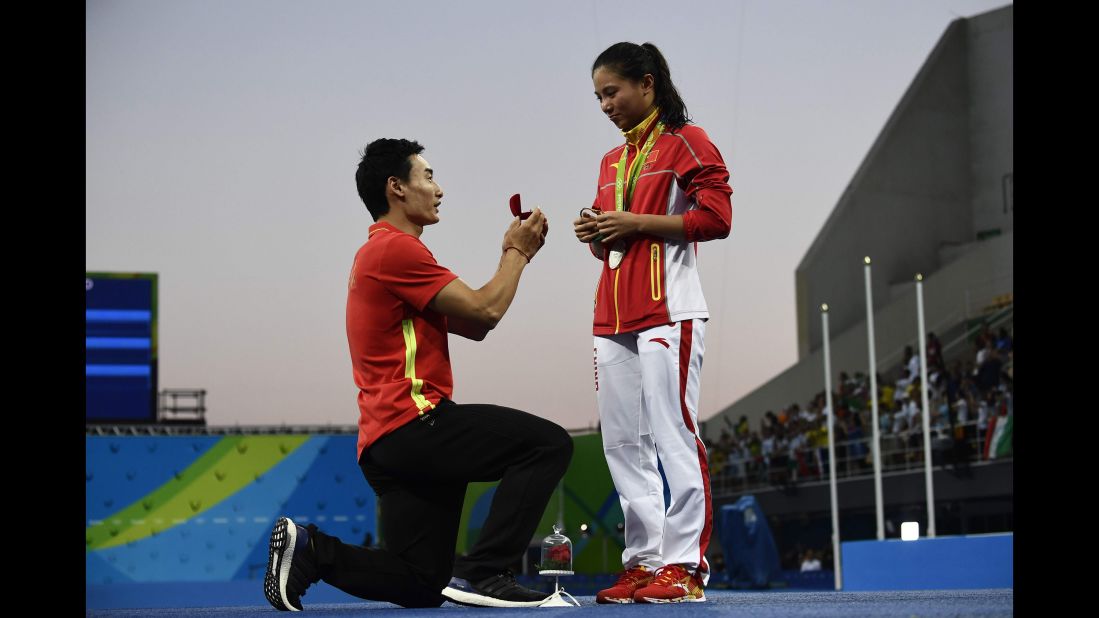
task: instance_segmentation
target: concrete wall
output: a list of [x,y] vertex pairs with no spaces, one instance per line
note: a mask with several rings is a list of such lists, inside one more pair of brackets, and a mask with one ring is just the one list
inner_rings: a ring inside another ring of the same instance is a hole
[[[875,265],[873,282],[876,309],[890,301],[890,287],[910,279],[915,272],[934,273],[976,240],[996,231],[1013,230],[1013,209],[1004,214],[1004,176],[1013,172],[1013,10],[1011,6],[971,18],[957,20],[948,27],[893,113],[795,273],[799,357],[805,358],[821,346],[821,328],[816,310],[829,299],[861,297],[863,285],[861,266],[863,256],[871,256]],[[835,306],[829,318],[834,330],[842,331],[862,319],[865,310],[851,303]]]
[[976,232],[998,229],[1005,231],[1013,230],[1013,200],[1010,196],[1005,213],[1004,174],[1013,173],[1013,11],[1008,7],[969,20],[969,47],[970,135],[971,151],[975,154],[970,161],[972,184],[973,226]]

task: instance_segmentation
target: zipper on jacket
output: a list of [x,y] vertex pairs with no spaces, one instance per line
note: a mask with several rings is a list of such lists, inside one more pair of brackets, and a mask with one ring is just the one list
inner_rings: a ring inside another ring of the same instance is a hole
[[651,297],[653,301],[660,301],[662,298],[662,287],[661,274],[662,272],[660,256],[660,244],[653,242],[650,247],[650,277]]
[[614,301],[616,324],[614,334],[619,334],[620,322],[618,303],[618,281],[621,268],[615,270],[614,291]]

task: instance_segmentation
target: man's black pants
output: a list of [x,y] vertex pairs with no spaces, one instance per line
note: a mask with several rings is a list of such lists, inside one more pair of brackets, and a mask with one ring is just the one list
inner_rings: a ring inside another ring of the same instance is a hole
[[[382,548],[366,548],[345,543],[310,526],[320,579],[354,596],[412,607],[437,607],[445,601],[441,593],[452,575],[476,581],[502,572],[522,555],[533,536],[551,495],[570,462],[573,446],[571,437],[558,424],[518,410],[487,404],[461,405],[445,400],[427,415],[381,438],[364,451],[359,464],[379,499]],[[500,480],[479,538],[466,555],[455,560],[455,549],[465,493],[468,482]]]

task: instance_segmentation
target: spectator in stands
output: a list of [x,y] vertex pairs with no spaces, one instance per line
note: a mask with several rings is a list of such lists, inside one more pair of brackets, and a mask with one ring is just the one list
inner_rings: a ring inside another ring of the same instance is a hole
[[732,436],[727,430],[723,428],[721,432],[718,444],[718,447],[726,451],[730,448],[733,440]]
[[789,455],[790,441],[786,436],[784,432],[780,430],[777,435],[775,441],[774,450],[771,457],[771,483],[780,487],[787,487],[790,483],[789,467],[790,459]]
[[901,402],[901,407],[893,413],[892,418],[893,424],[889,431],[891,433],[897,435],[901,435],[904,431],[908,430],[908,418],[909,420],[908,405],[912,402],[907,399]]
[[968,399],[963,391],[959,393],[953,404],[954,417],[954,421],[956,428],[956,432],[960,432],[964,435],[958,435],[959,439],[964,439],[965,427],[970,420]]
[[944,394],[940,394],[933,399],[929,404],[934,412],[931,417],[931,422],[932,428],[945,434],[949,430],[950,424],[949,418],[950,414],[950,408],[948,400]]
[[899,372],[899,377],[895,383],[898,391],[907,388],[911,383],[914,378],[920,374],[919,357],[913,351],[913,347],[909,345],[905,347],[904,357]]
[[879,380],[879,406],[883,408],[892,408],[894,404],[896,392],[897,388],[885,384]]
[[999,409],[997,398],[998,391],[991,388],[978,403],[977,412],[977,443],[983,447],[990,417],[997,414]]
[[746,478],[746,466],[748,462],[748,454],[743,444],[739,441],[735,441],[728,451],[726,468],[729,476],[739,482]]
[[879,415],[878,419],[879,423],[879,431],[883,436],[892,433],[893,421],[893,417],[892,406],[882,406],[879,410]]
[[724,456],[724,449],[720,447],[714,447],[709,456],[709,472],[712,477],[720,477],[724,475],[727,461],[727,457]]
[[960,390],[963,374],[961,362],[955,362],[952,369],[946,373],[945,384],[946,396],[949,401],[955,401]]
[[907,371],[909,384],[920,377],[920,358],[917,353],[913,352],[908,360],[908,364]]
[[[838,413],[832,419],[832,426],[835,456],[837,464],[837,475],[842,474],[850,470],[849,459],[849,453],[847,442],[849,439],[846,428],[845,417],[841,417]],[[827,448],[824,453],[827,455]],[[825,424],[827,428],[827,419]]]
[[754,480],[761,478],[762,466],[763,462],[761,441],[758,433],[752,433],[748,441],[747,448],[749,455],[749,462],[747,468],[748,478]]
[[800,566],[800,572],[816,571],[820,571],[822,568],[821,562],[814,551],[810,549],[806,551]]
[[796,464],[794,479],[810,475],[809,463],[806,458],[808,443],[808,438],[804,430],[804,421],[798,418],[790,420],[793,424],[791,436],[788,443],[788,450],[789,456]]
[[983,364],[991,350],[994,349],[994,340],[990,337],[985,337],[983,334],[978,336],[975,345],[977,351],[975,363],[978,368]]
[[859,414],[852,414],[845,420],[845,428],[847,439],[850,443],[849,451],[851,459],[852,467],[855,472],[861,471],[866,465],[866,457],[868,453],[868,449],[862,429],[862,426]]
[[761,441],[760,441],[762,460],[765,468],[770,468],[770,458],[774,451],[775,438],[774,434],[769,425],[764,425],[764,426],[761,432]]
[[921,405],[922,398],[919,391],[920,385],[918,378],[911,386],[912,393],[905,403],[902,411],[905,421],[904,439],[908,449],[906,456],[909,461],[913,461],[923,456],[918,450],[922,446],[923,430],[922,426]]
[[973,427],[966,425],[971,421],[969,411],[969,403],[963,392],[959,392],[958,396],[951,405],[951,414],[949,418],[953,443],[953,447],[950,460],[953,464],[955,473],[960,476],[968,475],[968,461],[973,451],[971,442],[974,438]]
[[997,387],[999,383],[1003,364],[999,353],[994,346],[993,342],[990,339],[986,344],[984,357],[979,361],[976,376],[976,383],[982,396],[990,389]]
[[769,430],[773,431],[777,424],[777,418],[772,410],[768,410],[761,419],[761,434],[762,434]]
[[1005,327],[1001,327],[997,336],[995,344],[996,349],[1002,354],[1005,354],[1013,349],[1013,340]]
[[802,418],[811,426],[817,423],[819,419],[820,404],[818,403],[819,398],[814,398],[813,402],[804,410],[801,413]]
[[961,389],[961,394],[967,401],[968,407],[970,411],[975,411],[976,401],[979,401],[981,394],[974,377],[970,374],[963,377]]
[[810,443],[814,450],[817,468],[822,476],[828,474],[828,436],[826,424],[822,416],[818,421],[814,421],[812,425],[814,427],[809,432]]
[[854,383],[845,371],[841,371],[836,384],[836,393],[838,398],[844,398],[850,394],[854,387]]
[[1013,394],[1012,385],[1007,381],[1001,383],[999,388],[1000,396],[1002,397],[1003,407],[1000,413],[1009,415],[1013,415]]
[[932,371],[945,371],[945,367],[943,360],[942,345],[934,332],[928,332],[926,339],[926,354],[929,374]]
[[944,429],[933,429],[931,433],[932,443],[932,465],[942,467],[947,465],[953,445],[953,440],[949,432],[949,428]]
[[937,370],[933,373],[928,375],[929,385],[929,397],[942,397],[945,393],[946,374]]

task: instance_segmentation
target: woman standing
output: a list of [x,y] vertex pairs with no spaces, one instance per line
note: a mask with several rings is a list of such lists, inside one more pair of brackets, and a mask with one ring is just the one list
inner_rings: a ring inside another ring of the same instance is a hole
[[[705,448],[697,430],[697,413],[705,325],[709,315],[699,280],[695,242],[727,237],[731,225],[730,177],[719,152],[702,129],[691,124],[685,105],[672,82],[668,65],[656,45],[622,42],[607,48],[592,64],[592,79],[601,109],[622,132],[626,141],[602,157],[594,203],[574,223],[575,234],[604,263],[596,297],[593,326],[597,396],[605,454],[622,505],[625,521],[624,569],[615,585],[596,594],[599,603],[703,601],[710,568],[704,556],[712,531],[710,484]],[[660,465],[667,479],[671,500],[666,509]]]

